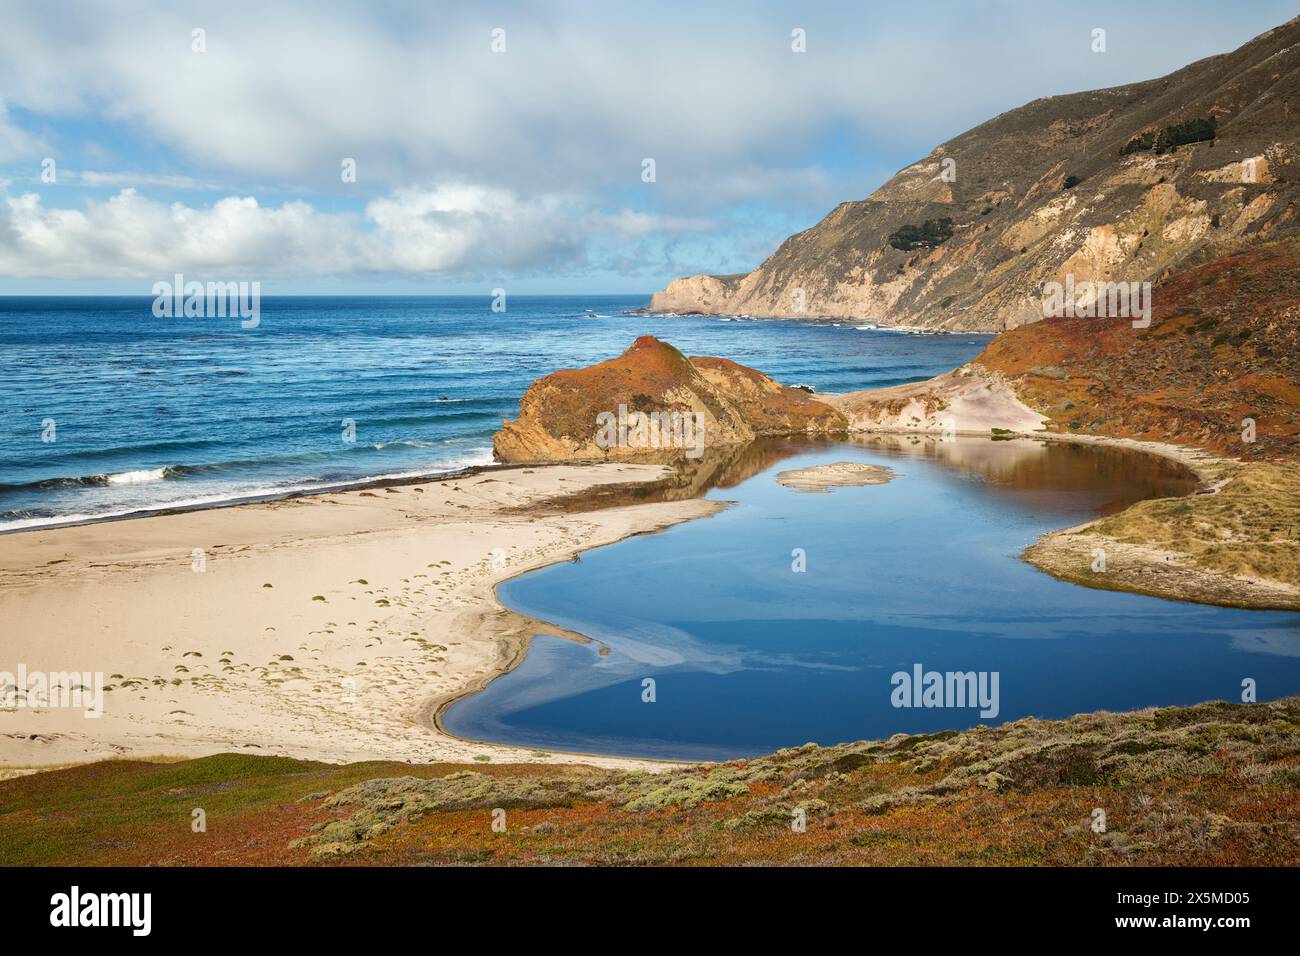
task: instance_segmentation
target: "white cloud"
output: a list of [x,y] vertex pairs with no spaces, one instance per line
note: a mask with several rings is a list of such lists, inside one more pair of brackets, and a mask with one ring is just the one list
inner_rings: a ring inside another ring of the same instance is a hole
[[[1038,96],[1146,79],[1231,47],[1286,19],[1281,0],[1261,0],[1249,10],[1207,3],[1193,12],[1180,0],[1134,6],[1127,0],[1097,0],[1078,10],[1038,2],[931,5],[832,3],[796,7],[764,0],[721,6],[693,3],[595,5],[585,2],[439,4],[397,0],[365,6],[326,0],[107,3],[7,0],[0,8],[0,164],[14,182],[33,182],[41,157],[54,156],[61,166],[99,167],[66,180],[82,187],[215,191],[313,200],[267,207],[235,197],[202,209],[160,204],[126,191],[76,209],[53,210],[54,193],[8,199],[0,214],[0,276],[151,276],[172,259],[264,274],[428,273],[556,267],[566,273],[613,261],[623,270],[657,255],[667,268],[753,267],[791,224],[806,226],[840,200],[863,197],[897,168],[972,125]],[[1109,53],[1091,54],[1090,30],[1100,22],[1108,28]],[[338,173],[345,157],[357,161],[358,182],[344,185]],[[807,29],[807,53],[790,51],[790,30]],[[490,33],[506,29],[508,52],[491,53]],[[207,53],[191,51],[191,30],[206,29]],[[657,182],[640,182],[644,158],[656,159]],[[336,213],[339,202],[363,212]]]
[[125,188],[156,187],[175,190],[193,190],[212,191],[218,188],[215,184],[184,175],[144,172],[80,170],[82,171],[59,171],[60,178],[70,182],[90,187],[105,188]]
[[[844,5],[797,10],[760,2],[714,10],[704,5],[603,7],[559,2],[522,9],[514,5],[382,4],[365,8],[303,1],[272,4],[169,3],[142,7],[84,3],[71,18],[60,5],[7,3],[0,17],[0,89],[13,105],[59,117],[97,116],[124,123],[204,164],[299,185],[337,186],[340,159],[357,158],[362,180],[390,189],[412,182],[453,179],[490,183],[529,193],[637,183],[643,157],[656,157],[662,193],[687,189],[701,177],[760,182],[773,170],[805,166],[820,138],[845,129],[878,140],[917,142],[920,152],[982,119],[1045,93],[1110,85],[1147,77],[1230,44],[1225,32],[1160,9],[1111,14],[1111,52],[1099,58],[1088,51],[1093,11],[1067,12],[1034,3],[981,8],[978,28],[969,16]],[[1249,21],[1225,12],[1240,40],[1269,21],[1267,10]],[[789,34],[795,17],[808,32],[808,53],[791,53]],[[495,26],[507,29],[508,52],[492,54],[488,35]],[[207,53],[192,53],[190,33],[199,24],[206,30]],[[1148,39],[1158,27],[1161,43],[1153,49]]]
[[467,263],[509,269],[532,266],[548,256],[575,258],[580,250],[580,240],[563,201],[555,197],[523,200],[506,191],[475,185],[455,185],[433,190],[401,189],[392,196],[372,201],[366,208],[366,219],[373,223],[388,258],[373,258],[374,267],[417,273],[436,273],[465,267]]
[[595,232],[612,233],[625,236],[645,236],[666,233],[684,233],[709,231],[716,228],[716,223],[710,219],[653,214],[625,209],[613,214],[594,213],[584,217],[584,222]]
[[322,212],[301,200],[267,208],[252,197],[226,197],[207,207],[161,203],[126,188],[105,201],[89,200],[80,209],[48,208],[38,193],[0,194],[0,275],[15,277],[64,277],[147,278],[179,272],[257,277],[390,273],[420,275],[461,275],[543,268],[559,261],[571,266],[584,258],[589,237],[637,239],[664,230],[704,230],[709,222],[657,217],[627,210],[610,215],[585,209],[575,199],[552,195],[524,199],[509,191],[472,184],[450,184],[428,189],[402,189],[368,204],[363,214]]

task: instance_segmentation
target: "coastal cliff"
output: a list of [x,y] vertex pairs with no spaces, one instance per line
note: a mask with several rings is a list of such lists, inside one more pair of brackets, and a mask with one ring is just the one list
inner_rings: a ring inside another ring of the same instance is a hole
[[886,326],[962,331],[998,331],[1034,322],[1043,316],[1043,287],[1048,282],[1155,282],[1171,271],[1300,232],[1300,145],[1295,103],[1300,102],[1300,21],[1299,17],[1224,55],[1203,59],[1165,77],[1125,86],[1035,100],[941,144],[922,160],[903,169],[865,200],[841,203],[814,227],[790,237],[751,274],[681,277],[653,296],[649,311],[661,312],[859,319]]

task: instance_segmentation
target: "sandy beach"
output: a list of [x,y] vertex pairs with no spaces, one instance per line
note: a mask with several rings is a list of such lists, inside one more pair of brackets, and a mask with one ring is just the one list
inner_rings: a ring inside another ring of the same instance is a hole
[[[547,499],[663,477],[659,465],[607,464],[494,469],[460,477],[0,536],[0,613],[6,636],[1,672],[103,672],[105,688],[102,717],[87,717],[81,709],[57,708],[0,710],[0,767],[10,771],[120,757],[194,756],[232,751],[336,761],[370,760],[451,761],[493,760],[574,762],[575,758],[463,741],[438,732],[433,718],[440,704],[482,686],[523,656],[530,633],[566,634],[503,609],[493,594],[497,582],[590,548],[713,513],[722,505],[698,499],[590,510],[529,508]],[[586,756],[583,761],[600,766],[652,766],[640,761]]]

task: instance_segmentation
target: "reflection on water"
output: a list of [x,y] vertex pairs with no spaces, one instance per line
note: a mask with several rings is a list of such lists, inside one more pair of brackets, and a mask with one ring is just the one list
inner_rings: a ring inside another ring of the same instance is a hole
[[[737,503],[719,515],[585,553],[580,562],[548,567],[502,585],[502,600],[521,612],[589,634],[592,646],[539,637],[519,668],[450,708],[443,721],[451,732],[472,738],[559,749],[678,758],[722,758],[757,754],[811,740],[825,743],[969,726],[981,721],[976,709],[893,707],[891,675],[920,665],[927,670],[999,673],[1000,721],[1238,697],[1243,677],[1256,679],[1262,700],[1300,691],[1300,615],[1223,609],[1074,586],[1042,574],[1019,560],[1018,553],[1038,535],[1145,498],[1188,493],[1195,481],[1176,463],[1128,451],[1030,440],[936,439],[890,436],[831,443],[773,441],[696,465],[658,490],[666,497],[700,492]],[[808,496],[778,486],[775,471],[842,460],[887,464],[902,475],[890,483]],[[654,680],[655,702],[642,702],[645,679]]]
[[[808,445],[794,445],[784,440],[762,439],[748,444],[706,448],[704,454],[695,459],[685,458],[679,450],[664,451],[661,463],[672,467],[672,471],[661,481],[601,485],[575,494],[556,497],[539,505],[527,506],[530,511],[584,511],[599,507],[610,507],[652,502],[685,500],[699,497],[711,489],[732,487],[790,456]],[[654,460],[647,454],[645,460]]]
[[[649,502],[691,499],[717,488],[731,488],[793,456],[819,449],[865,448],[889,452],[892,457],[926,457],[987,483],[992,491],[1003,488],[1042,495],[1045,502],[1063,501],[1062,495],[1084,496],[1089,513],[1110,514],[1145,498],[1181,496],[1192,492],[1197,484],[1194,474],[1176,461],[1134,451],[1088,444],[1022,439],[998,441],[965,438],[943,442],[938,436],[902,435],[871,435],[842,440],[761,439],[745,445],[709,448],[698,459],[687,459],[678,451],[665,451],[663,461],[674,469],[663,481],[604,485],[569,496],[560,496],[531,509],[545,511],[570,511]],[[1035,495],[1024,494],[1022,503],[1031,507]]]
[[1011,491],[1022,506],[1033,507],[1039,501],[1045,507],[1083,508],[1097,514],[1111,514],[1143,499],[1181,496],[1192,493],[1198,484],[1194,474],[1179,462],[1141,452],[1092,444],[1023,439],[939,441],[937,437],[894,435],[865,437],[854,442],[861,447],[886,450],[894,454],[929,458],[984,482],[991,492]]

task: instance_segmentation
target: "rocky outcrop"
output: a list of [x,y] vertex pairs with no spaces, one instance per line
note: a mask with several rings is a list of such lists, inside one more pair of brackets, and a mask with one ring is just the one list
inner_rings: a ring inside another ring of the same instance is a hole
[[760,437],[807,434],[822,435],[843,432],[847,423],[839,412],[798,389],[783,386],[762,373],[722,358],[687,357],[670,345],[650,336],[641,336],[619,357],[581,370],[560,370],[536,381],[521,399],[519,417],[505,422],[494,438],[494,458],[503,462],[602,460],[673,461],[682,459],[697,460],[710,450],[746,444]]
[[[850,318],[887,326],[996,332],[1037,321],[1043,314],[1044,287],[1048,282],[1155,281],[1170,271],[1300,232],[1300,140],[1294,106],[1300,99],[1300,17],[1228,54],[1202,60],[1163,78],[1110,89],[1044,98],[1007,112],[951,140],[900,172],[864,201],[842,203],[814,227],[791,237],[751,274],[679,278],[652,298],[651,312]],[[1190,121],[1213,121],[1214,139],[1167,148],[1161,134]]]

